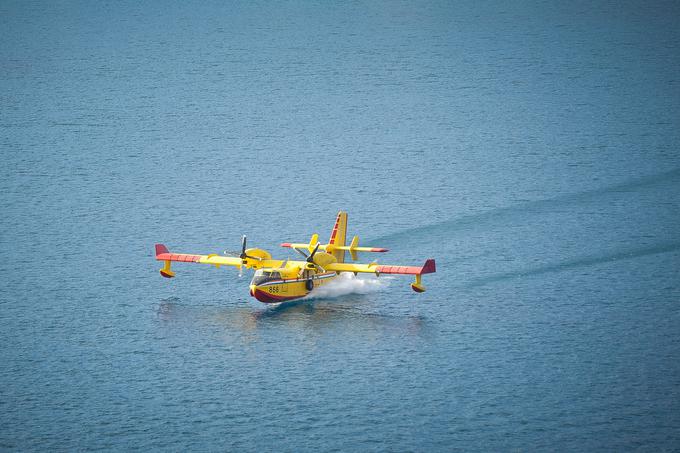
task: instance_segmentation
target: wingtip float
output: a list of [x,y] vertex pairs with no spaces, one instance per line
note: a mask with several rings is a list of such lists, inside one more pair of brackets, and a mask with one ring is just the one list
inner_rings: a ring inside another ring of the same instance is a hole
[[187,262],[213,265],[218,268],[223,265],[237,267],[241,272],[243,268],[256,270],[250,285],[250,295],[265,303],[277,303],[302,298],[315,288],[327,284],[343,272],[359,273],[390,274],[415,275],[415,280],[410,286],[417,293],[424,292],[426,288],[422,283],[422,275],[436,272],[435,259],[429,259],[421,266],[380,265],[375,262],[365,264],[344,262],[347,251],[354,262],[358,259],[358,253],[383,253],[389,251],[384,248],[359,246],[359,237],[355,235],[348,246],[346,242],[347,213],[342,211],[338,213],[328,244],[323,244],[318,241],[318,234],[314,234],[308,243],[281,243],[282,247],[292,248],[302,256],[305,260],[275,260],[267,251],[256,248],[247,248],[247,239],[243,235],[241,253],[228,256],[214,254],[204,255],[171,253],[164,244],[155,244],[156,260],[165,262],[160,274],[166,278],[172,278],[176,275],[171,269],[171,262]]

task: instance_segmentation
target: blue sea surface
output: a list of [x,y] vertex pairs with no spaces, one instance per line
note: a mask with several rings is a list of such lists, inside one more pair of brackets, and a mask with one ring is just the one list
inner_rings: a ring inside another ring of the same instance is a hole
[[[1,1],[0,8],[0,450],[5,451],[603,451],[678,451],[680,442],[680,9],[678,2],[554,1],[159,2]],[[349,235],[359,234],[362,244],[391,248],[379,263],[416,265],[433,256],[438,273],[424,276],[427,293],[414,294],[408,277],[383,278],[376,291],[319,297],[272,308],[248,296],[248,272],[177,263],[175,280],[161,279],[152,246],[159,241],[178,252],[206,254],[238,249],[241,235],[279,257],[292,256],[279,242],[308,240],[313,232],[325,240],[340,209],[349,211]]]

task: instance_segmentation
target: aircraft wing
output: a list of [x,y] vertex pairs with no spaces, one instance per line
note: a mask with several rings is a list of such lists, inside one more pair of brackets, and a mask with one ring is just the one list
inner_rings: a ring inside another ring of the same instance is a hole
[[162,276],[170,278],[174,277],[174,273],[170,269],[170,262],[187,262],[213,265],[219,267],[223,265],[258,269],[266,267],[280,267],[283,261],[279,260],[264,259],[260,260],[252,258],[243,259],[236,257],[223,256],[215,254],[204,255],[177,253],[171,253],[164,244],[155,244],[156,260],[166,262],[165,267],[160,271]]
[[378,265],[377,263],[365,264],[339,263],[331,263],[324,265],[324,270],[329,271],[341,272],[368,273],[374,273],[378,276],[381,274],[392,274],[415,275],[415,281],[410,286],[416,292],[424,292],[426,288],[422,285],[421,278],[422,274],[432,273],[436,272],[435,259],[428,259],[423,266],[409,266],[387,265]]
[[380,265],[376,263],[368,264],[336,263],[331,263],[324,266],[324,269],[328,271],[343,272],[351,272],[385,274],[394,274],[419,275],[436,272],[436,268],[435,261],[432,259],[427,260],[423,266],[408,266],[386,265]]

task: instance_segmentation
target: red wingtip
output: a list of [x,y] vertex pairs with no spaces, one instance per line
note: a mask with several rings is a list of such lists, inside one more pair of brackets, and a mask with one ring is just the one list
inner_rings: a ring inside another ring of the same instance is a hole
[[283,247],[291,247],[291,243],[281,243],[280,246]]
[[436,271],[436,267],[435,260],[433,259],[428,259],[425,263],[423,267],[422,266],[421,274],[431,273],[435,273]]
[[169,251],[165,245],[161,244],[155,244],[155,250],[156,256],[158,256],[165,253],[169,253]]
[[373,248],[372,247],[371,252],[388,252],[389,250],[385,248]]

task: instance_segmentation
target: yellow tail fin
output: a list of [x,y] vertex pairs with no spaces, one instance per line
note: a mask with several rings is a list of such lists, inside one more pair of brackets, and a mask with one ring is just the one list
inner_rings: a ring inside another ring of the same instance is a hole
[[[337,216],[335,224],[330,237],[329,244],[337,246],[345,246],[347,225],[347,213],[343,211],[340,211]],[[345,255],[345,250],[334,250],[332,253],[338,263],[344,263]]]

